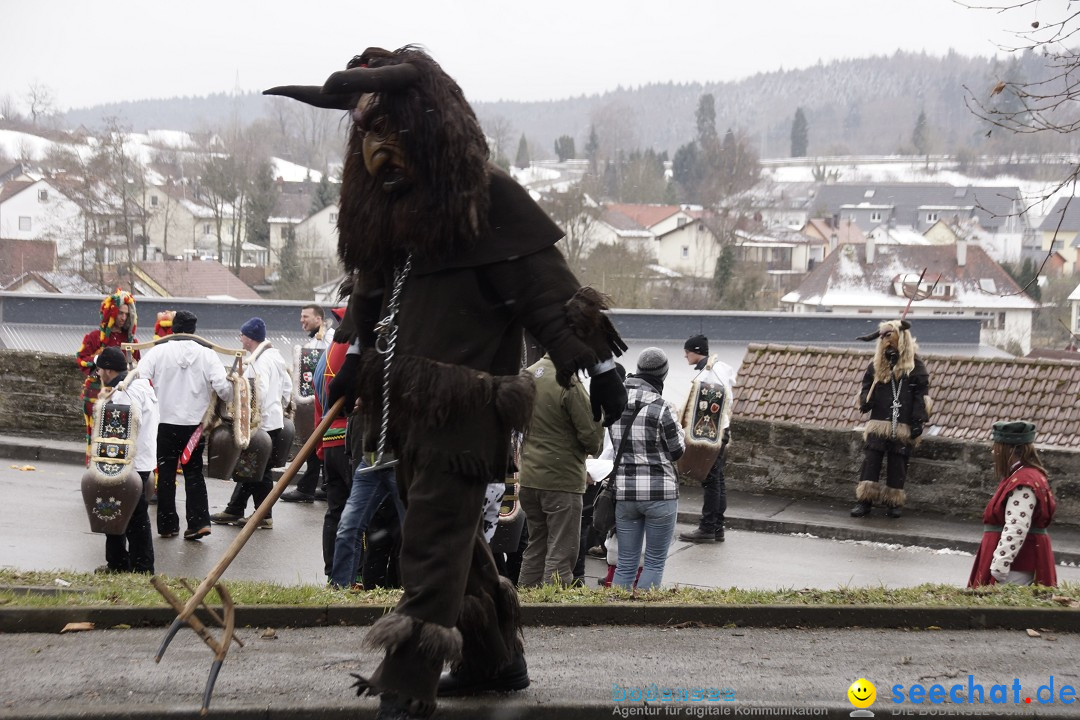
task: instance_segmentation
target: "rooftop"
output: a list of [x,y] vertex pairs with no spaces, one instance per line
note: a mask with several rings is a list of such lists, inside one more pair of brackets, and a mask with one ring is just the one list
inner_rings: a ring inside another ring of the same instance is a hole
[[[1039,445],[1080,450],[1080,433],[1075,432],[1080,422],[1080,363],[1065,361],[945,356],[923,356],[930,378],[930,394],[935,403],[928,434],[962,440],[989,440],[992,423],[1004,419],[1024,419],[1037,424]],[[803,346],[750,344],[739,370],[740,387],[733,412],[741,417],[824,427],[854,427],[864,420],[854,405],[861,378],[873,354],[869,350],[818,348]]]

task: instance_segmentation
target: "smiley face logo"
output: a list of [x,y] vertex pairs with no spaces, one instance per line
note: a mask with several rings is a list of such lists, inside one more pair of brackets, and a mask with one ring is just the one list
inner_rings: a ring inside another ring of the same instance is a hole
[[852,705],[858,708],[863,709],[872,705],[876,699],[876,688],[872,683],[865,679],[859,678],[848,689],[848,698]]

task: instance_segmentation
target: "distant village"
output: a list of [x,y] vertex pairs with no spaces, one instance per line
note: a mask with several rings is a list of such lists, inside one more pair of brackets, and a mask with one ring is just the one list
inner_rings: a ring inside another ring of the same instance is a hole
[[[835,159],[855,180],[827,170],[819,160],[761,162],[761,174],[751,188],[726,195],[717,205],[610,202],[588,192],[589,161],[567,158],[510,168],[514,175],[568,233],[563,247],[574,269],[625,307],[899,315],[961,315],[981,318],[983,342],[1020,356],[1032,352],[1037,293],[1017,282],[1019,269],[1028,268],[1033,285],[1080,280],[1077,253],[1080,246],[1080,205],[1067,197],[1052,198],[1040,217],[1026,211],[1033,201],[1018,184],[962,184],[921,179],[870,181],[873,171],[851,172],[858,158]],[[213,150],[213,140],[170,130],[127,135],[118,142],[120,155],[135,159],[119,183],[83,172],[71,171],[71,163],[51,163],[56,148],[30,152],[28,146],[57,144],[24,132],[0,130],[0,139],[24,158],[0,164],[0,292],[98,295],[119,284],[141,296],[252,300],[261,298],[330,301],[342,279],[337,259],[337,166],[322,172],[273,157],[264,183],[259,233],[250,233],[252,199],[215,190],[209,177],[178,173],[176,166]],[[1068,294],[1070,337],[1080,330],[1080,284]],[[721,283],[747,282],[754,286],[738,301],[724,303]],[[918,165],[924,158],[867,158],[866,163]],[[1066,341],[1053,344],[1053,350],[1075,349]]]

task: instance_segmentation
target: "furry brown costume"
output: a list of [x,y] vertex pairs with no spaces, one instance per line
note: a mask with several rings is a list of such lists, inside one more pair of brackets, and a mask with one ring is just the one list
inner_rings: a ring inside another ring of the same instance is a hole
[[[917,344],[910,332],[910,323],[905,320],[881,322],[878,332],[861,339],[878,341],[874,357],[865,371],[858,401],[859,411],[871,413],[864,430],[864,459],[856,492],[857,505],[851,511],[852,516],[864,517],[875,503],[886,506],[889,517],[898,517],[906,499],[904,487],[910,454],[930,417],[929,376],[924,365],[917,355]],[[887,459],[886,483],[884,488],[879,481],[882,464]]]
[[[389,443],[399,462],[398,480],[407,504],[400,560],[404,594],[395,611],[375,624],[367,639],[386,654],[373,676],[359,679],[359,690],[381,695],[380,717],[426,717],[435,710],[435,695],[519,689],[529,684],[522,649],[516,590],[498,575],[489,549],[480,532],[480,512],[487,482],[504,480],[511,428],[522,428],[531,414],[533,390],[529,376],[519,376],[523,328],[549,351],[564,385],[577,370],[591,372],[594,416],[610,422],[621,415],[627,396],[610,359],[626,348],[605,315],[604,296],[578,285],[555,244],[563,234],[514,180],[488,162],[484,136],[458,85],[425,53],[410,45],[395,52],[370,47],[320,87],[290,86],[266,91],[352,113],[339,219],[339,256],[354,278],[347,312],[334,340],[353,342],[353,349],[329,389],[330,397],[360,395],[371,449],[382,419],[383,355],[376,353],[378,323],[390,316],[390,300],[396,280],[404,286],[393,320],[398,330],[389,386]],[[439,679],[445,661],[454,671]]]

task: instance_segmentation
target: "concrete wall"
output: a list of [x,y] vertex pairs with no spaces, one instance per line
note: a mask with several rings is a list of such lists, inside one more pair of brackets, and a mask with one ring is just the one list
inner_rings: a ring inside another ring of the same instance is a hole
[[[736,418],[732,426],[733,439],[726,466],[726,482],[728,488],[763,494],[832,499],[842,504],[854,504],[854,491],[861,465],[863,444],[861,432],[819,428]],[[997,484],[993,478],[989,442],[970,442],[928,437],[919,446],[912,457],[906,486],[908,507],[966,516],[980,516]],[[1039,448],[1040,455],[1045,465],[1058,502],[1056,522],[1080,525],[1080,452]]]

